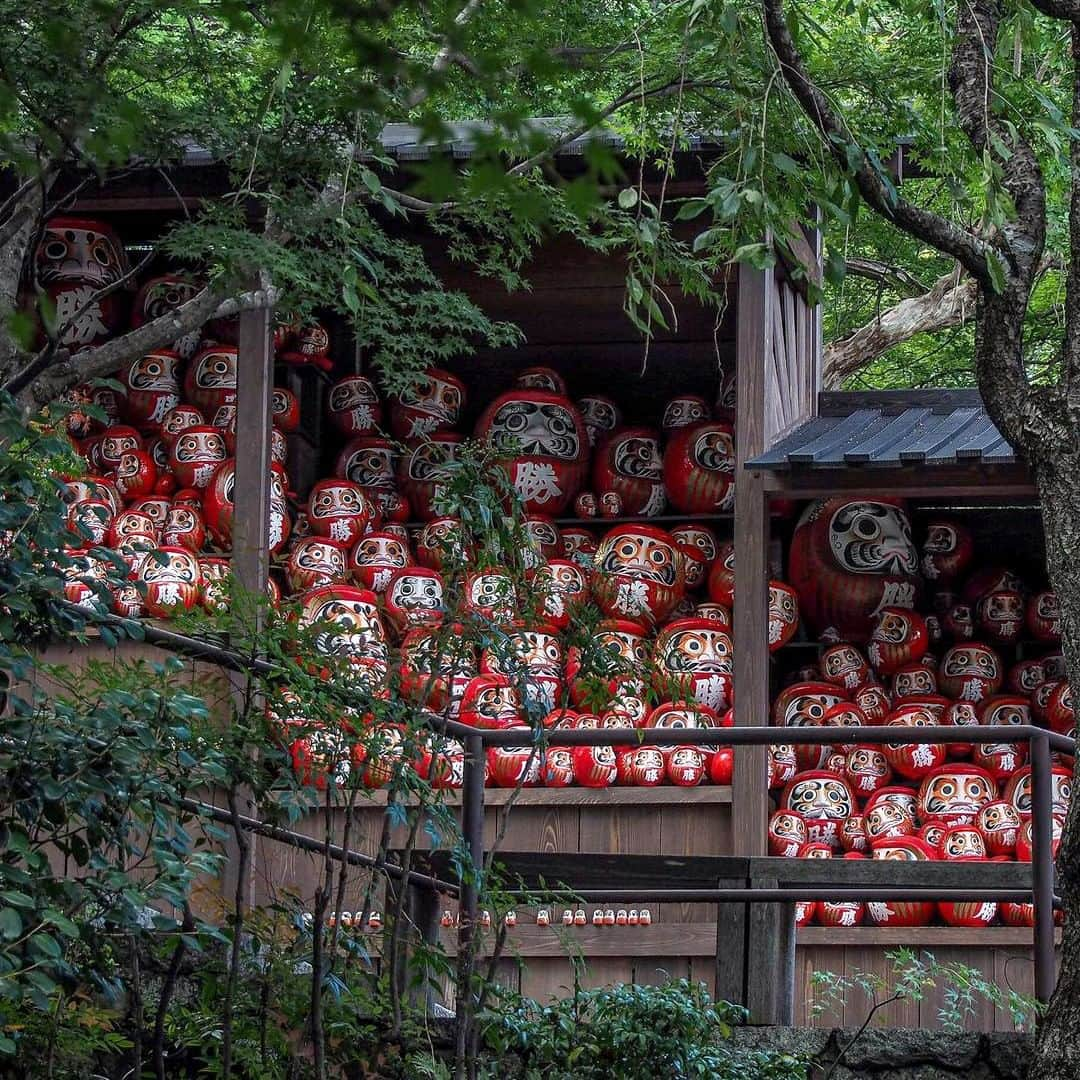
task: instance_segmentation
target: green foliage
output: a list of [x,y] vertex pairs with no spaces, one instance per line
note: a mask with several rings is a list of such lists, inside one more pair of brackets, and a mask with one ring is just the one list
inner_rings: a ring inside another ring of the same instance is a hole
[[730,1042],[733,1030],[746,1016],[740,1007],[712,1001],[704,985],[683,979],[656,986],[622,984],[598,990],[575,990],[574,994],[546,1006],[524,998],[509,1002],[510,1008],[489,1018],[483,1031],[488,1047],[500,1063],[487,1075],[556,1080],[605,1080],[613,1076],[628,1080],[649,1080],[655,1076],[720,1080],[804,1080],[807,1064],[788,1055],[742,1049]]
[[1043,1007],[1035,998],[1001,986],[985,977],[980,970],[955,961],[941,962],[930,952],[903,948],[885,953],[892,964],[891,976],[887,978],[872,972],[856,972],[850,975],[840,975],[827,971],[812,972],[813,999],[812,1010],[816,1017],[853,1005],[851,994],[856,991],[872,1012],[894,1001],[922,1002],[929,991],[940,989],[942,1002],[936,1015],[943,1031],[961,1033],[974,1018],[979,1002],[987,1002],[996,1010],[1005,1010],[1016,1030],[1031,1030]]

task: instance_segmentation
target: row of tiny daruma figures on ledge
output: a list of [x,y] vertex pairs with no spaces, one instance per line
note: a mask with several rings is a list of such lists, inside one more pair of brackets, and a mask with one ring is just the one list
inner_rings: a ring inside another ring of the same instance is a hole
[[[589,925],[596,927],[646,927],[652,925],[653,919],[650,908],[593,909],[590,919],[585,908],[563,908],[559,919],[555,919],[555,910],[542,906],[535,911],[535,924],[539,927],[557,926],[583,928]],[[352,932],[362,931],[377,932],[384,926],[381,913],[372,911],[364,922],[362,912],[341,911],[327,913],[323,924],[330,929],[337,927]],[[440,913],[439,926],[444,929],[457,929],[460,925],[460,916],[456,910],[448,908]],[[496,921],[489,909],[482,909],[475,920],[481,930],[490,930]],[[509,929],[516,927],[519,921],[516,910],[510,909],[504,913],[499,921]],[[314,916],[308,911],[299,916],[301,928],[310,933],[314,926]]]
[[[773,704],[773,723],[779,726],[855,727],[881,724],[903,728],[1032,724],[1071,736],[1076,722],[1060,644],[1060,608],[1051,590],[1029,590],[1020,574],[1005,566],[976,566],[973,536],[962,523],[945,517],[929,520],[919,549],[902,501],[837,498],[809,507],[795,531],[788,564],[804,618],[823,643],[818,661],[796,670]],[[770,854],[791,857],[1031,861],[1032,795],[1026,743],[856,744],[772,748],[770,785],[780,796],[768,828]],[[800,904],[799,921],[851,927],[867,920],[879,926],[925,926],[935,915],[951,926],[979,927],[1000,920],[1011,925],[1032,925],[1031,904],[889,902]],[[1071,795],[1073,757],[1055,753],[1052,774],[1053,845],[1055,853]]]

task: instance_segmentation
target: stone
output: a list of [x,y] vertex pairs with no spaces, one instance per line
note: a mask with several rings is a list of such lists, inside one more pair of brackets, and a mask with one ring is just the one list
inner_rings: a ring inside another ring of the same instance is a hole
[[[860,1037],[850,1051],[845,1054],[844,1064],[853,1069],[876,1070],[933,1063],[940,1067],[957,1070],[968,1069],[980,1054],[980,1035],[973,1033],[956,1034],[915,1029],[868,1028]],[[841,1036],[841,1045],[845,1045],[855,1032],[844,1032]]]

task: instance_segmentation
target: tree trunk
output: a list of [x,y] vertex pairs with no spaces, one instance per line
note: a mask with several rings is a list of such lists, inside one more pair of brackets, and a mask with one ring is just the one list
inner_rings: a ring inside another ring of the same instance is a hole
[[[1062,644],[1074,701],[1080,701],[1080,500],[1080,452],[1047,445],[1046,455],[1033,465],[1041,502],[1049,578],[1061,604]],[[1060,955],[1059,979],[1047,1013],[1039,1028],[1036,1051],[1029,1075],[1040,1080],[1075,1080],[1080,1077],[1080,940],[1080,817],[1075,806],[1067,818],[1057,862],[1058,886],[1065,908],[1065,929]],[[1078,781],[1074,764],[1074,791]]]

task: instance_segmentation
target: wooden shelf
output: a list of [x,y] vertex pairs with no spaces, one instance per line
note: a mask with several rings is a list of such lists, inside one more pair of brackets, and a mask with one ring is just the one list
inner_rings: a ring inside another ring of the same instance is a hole
[[[888,927],[866,926],[843,928],[808,926],[797,929],[796,944],[803,946],[823,945],[844,946],[906,946],[914,948],[927,948],[946,945],[971,946],[975,945],[1033,947],[1033,929],[1023,927],[993,926],[978,928],[967,928],[944,926],[906,927]],[[1061,932],[1060,928],[1055,931],[1055,939],[1060,944]]]
[[[568,957],[579,953],[587,957],[664,957],[715,956],[717,940],[715,923],[654,923],[649,926],[580,927],[519,925],[508,931],[502,954],[507,957],[542,958]],[[443,928],[440,935],[442,944],[450,956],[456,953],[457,929]],[[490,955],[495,937],[494,931],[485,931],[481,941],[481,954]],[[655,904],[652,911],[656,918]]]
[[[578,954],[596,958],[661,956],[666,957],[714,957],[717,946],[715,923],[656,922],[646,927],[580,927],[557,925],[542,927],[533,925],[535,908],[517,908],[519,924],[508,932],[502,955],[529,958],[553,958]],[[1032,948],[1031,930],[1004,926],[969,929],[940,926],[901,928],[874,927],[836,928],[808,926],[797,930],[796,946],[879,947],[939,948],[947,946]],[[440,937],[442,945],[450,955],[456,954],[457,928],[441,928]],[[496,932],[490,929],[482,934],[481,953],[490,955]],[[659,904],[651,906],[654,920],[658,917]],[[556,905],[553,910],[559,918],[564,905]],[[589,918],[595,905],[585,905]],[[1056,930],[1056,942],[1061,943],[1061,929]]]
[[[713,514],[666,514],[653,516],[633,515],[622,515],[611,517],[561,517],[553,519],[558,527],[568,526],[601,527],[609,529],[622,524],[639,523],[661,525],[670,525],[692,523],[722,523],[729,524],[734,521],[734,512],[720,512]],[[422,530],[427,523],[419,521],[406,522],[406,529],[418,531]]]
[[[515,806],[565,807],[570,806],[614,806],[731,804],[732,798],[732,787],[714,785],[683,788],[672,785],[656,787],[612,787],[597,789],[579,787],[557,788],[522,788],[513,801]],[[485,806],[504,806],[510,802],[515,790],[504,788],[485,788]],[[385,806],[388,794],[386,790],[375,790],[361,805]],[[447,789],[442,792],[445,804],[454,806],[461,805],[461,789]],[[407,805],[416,805],[416,799],[405,800]]]

